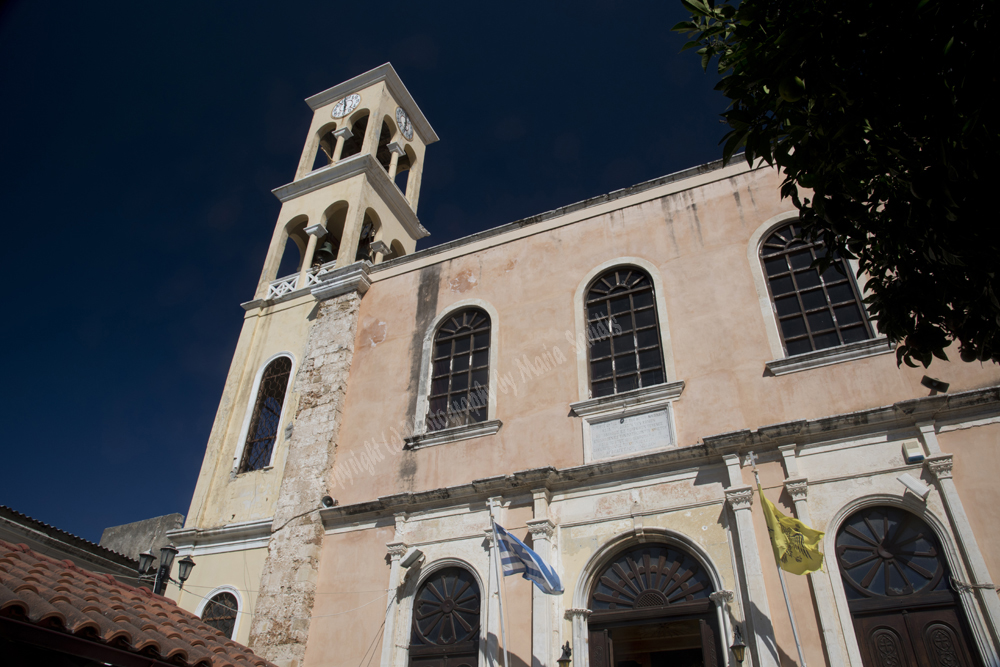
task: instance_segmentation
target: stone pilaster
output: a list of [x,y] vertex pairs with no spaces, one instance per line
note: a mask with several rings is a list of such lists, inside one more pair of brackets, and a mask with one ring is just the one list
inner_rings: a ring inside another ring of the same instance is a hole
[[316,588],[323,534],[322,522],[318,513],[323,495],[327,494],[327,473],[333,466],[349,371],[353,357],[360,298],[357,292],[351,291],[321,303],[310,331],[304,355],[295,383],[299,398],[293,435],[288,444],[288,452],[273,521],[274,530],[269,543],[252,624],[249,644],[257,654],[279,665],[301,665],[308,636]]

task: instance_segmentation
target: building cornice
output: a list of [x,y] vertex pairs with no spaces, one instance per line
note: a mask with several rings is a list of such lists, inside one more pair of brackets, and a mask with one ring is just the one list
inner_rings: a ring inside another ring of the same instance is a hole
[[183,554],[207,554],[266,547],[270,538],[273,518],[251,521],[204,529],[186,528],[169,531],[165,534]]
[[415,511],[502,496],[531,493],[541,488],[558,491],[656,472],[665,472],[704,463],[723,463],[723,456],[743,453],[752,449],[758,453],[777,451],[779,447],[793,442],[801,446],[861,435],[878,430],[905,428],[930,420],[971,418],[1000,412],[1000,386],[962,392],[923,397],[861,411],[830,416],[818,419],[789,422],[706,437],[702,443],[632,457],[608,460],[562,469],[545,467],[475,480],[470,483],[413,493],[404,493],[381,497],[371,501],[325,509],[320,513],[325,525],[330,527],[405,511]]
[[440,139],[389,62],[310,97],[305,100],[308,106],[314,111],[322,107],[340,100],[353,92],[357,92],[380,81],[384,81],[391,95],[407,114],[414,128],[426,146],[436,142]]
[[360,153],[309,173],[305,177],[274,189],[271,192],[283,203],[330,185],[361,174],[365,175],[373,188],[407,232],[414,240],[430,236],[428,230],[423,227],[401,191],[390,179],[380,163],[370,153]]

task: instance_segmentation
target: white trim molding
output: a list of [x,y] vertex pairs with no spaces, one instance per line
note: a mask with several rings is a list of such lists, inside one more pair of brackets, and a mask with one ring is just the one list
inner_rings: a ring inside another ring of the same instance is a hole
[[503,423],[499,420],[488,420],[488,421],[476,423],[414,435],[404,438],[404,449],[411,450],[421,449],[427,447],[497,434]]
[[243,421],[241,428],[236,451],[234,455],[232,470],[232,475],[245,474],[239,472],[239,467],[246,444],[250,423],[263,374],[268,365],[280,357],[288,357],[292,364],[289,375],[289,379],[285,389],[279,421],[279,427],[268,463],[262,470],[267,470],[272,467],[279,444],[283,444],[285,440],[283,424],[289,399],[292,392],[297,366],[295,357],[291,352],[283,351],[275,354],[265,360],[259,367],[252,386]]
[[773,375],[778,376],[858,359],[890,353],[895,350],[886,337],[876,338],[776,359],[766,362],[765,366]]
[[592,426],[615,420],[664,410],[669,426],[669,439],[660,446],[644,450],[632,451],[620,456],[628,457],[677,447],[676,429],[673,414],[672,403],[680,397],[685,385],[684,381],[676,381],[603,397],[589,399],[570,404],[571,415],[582,418],[585,464],[596,460],[593,451]]
[[219,527],[202,529],[194,528],[184,528],[166,532],[167,537],[177,546],[178,550],[186,555],[196,556],[246,550],[267,547],[270,539],[273,518],[262,519],[232,524]]
[[317,301],[321,301],[355,291],[362,297],[367,292],[371,285],[369,274],[371,264],[366,261],[360,261],[326,273],[320,277],[318,282],[310,291]]
[[[482,299],[464,299],[451,304],[442,310],[432,321],[425,332],[422,346],[420,371],[414,419],[413,435],[406,439],[407,449],[422,447],[492,434],[499,430],[501,423],[496,418],[496,404],[499,373],[498,368],[499,358],[499,313],[492,304]],[[490,318],[489,376],[488,391],[487,422],[434,432],[427,432],[426,419],[429,407],[433,340],[438,329],[448,316],[467,308],[479,308],[486,312]],[[456,432],[450,435],[464,435],[448,440],[434,441],[434,433],[444,434],[449,431]],[[492,433],[478,431],[485,428],[494,428]],[[463,429],[468,429],[471,434],[465,435]]]
[[217,587],[202,598],[197,607],[196,616],[201,619],[205,608],[209,602],[213,597],[222,593],[230,593],[236,598],[237,602],[236,618],[230,640],[235,641],[239,630],[241,618],[245,613],[244,608],[243,596],[238,589],[230,585],[222,585]]
[[576,336],[574,343],[576,348],[579,393],[580,401],[585,401],[590,398],[589,366],[589,354],[586,309],[586,292],[596,278],[605,272],[616,267],[632,265],[645,271],[653,282],[654,300],[660,337],[661,350],[663,358],[665,381],[670,382],[675,379],[676,375],[665,297],[665,289],[658,267],[647,259],[629,256],[623,256],[604,262],[590,270],[583,278],[575,291],[573,307]]

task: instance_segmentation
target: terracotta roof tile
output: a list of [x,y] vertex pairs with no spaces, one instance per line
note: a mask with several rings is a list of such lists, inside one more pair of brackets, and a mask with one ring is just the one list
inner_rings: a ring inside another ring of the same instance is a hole
[[225,667],[233,665],[268,667],[274,666],[174,604],[171,600],[154,594],[145,587],[137,588],[119,581],[110,575],[89,572],[67,560],[59,561],[33,551],[25,545],[0,541],[0,617],[6,617],[62,632],[85,640],[152,657],[183,667]]

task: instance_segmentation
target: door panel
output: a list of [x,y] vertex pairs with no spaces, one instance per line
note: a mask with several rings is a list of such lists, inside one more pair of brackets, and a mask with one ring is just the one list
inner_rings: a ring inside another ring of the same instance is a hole
[[913,650],[910,636],[902,616],[898,614],[890,614],[855,618],[855,629],[861,650],[863,661],[866,667],[930,667],[927,663],[918,659]]
[[906,667],[913,665],[920,667],[979,667],[980,663],[970,650],[969,641],[957,612],[954,608],[941,608],[916,612],[900,611],[882,614],[859,616],[855,618],[855,627],[865,667]]
[[961,622],[954,608],[948,608],[929,611],[911,612],[904,615],[916,651],[923,654],[926,663],[932,667],[972,667],[979,662],[973,661]]
[[717,657],[718,652],[716,648],[718,642],[716,634],[712,624],[708,623],[705,619],[699,619],[699,626],[701,637],[703,663],[705,667],[721,667]]
[[591,667],[613,667],[612,645],[608,630],[594,630],[592,629],[589,636],[589,654]]

